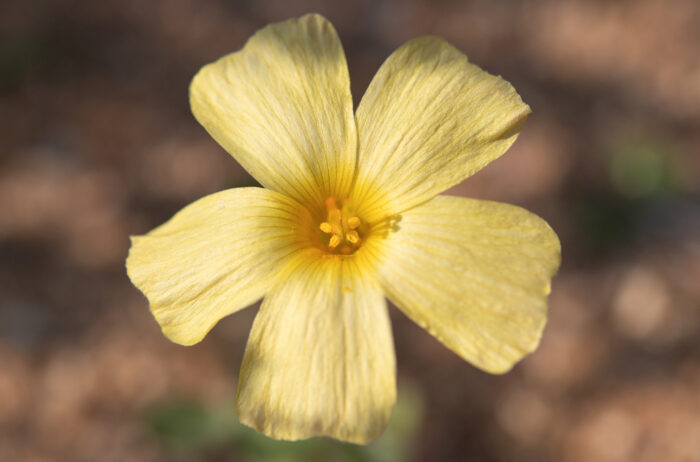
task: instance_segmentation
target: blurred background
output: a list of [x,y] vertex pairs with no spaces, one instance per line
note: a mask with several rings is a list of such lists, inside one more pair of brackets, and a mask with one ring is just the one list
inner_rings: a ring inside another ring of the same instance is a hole
[[[388,461],[597,461],[700,461],[700,4],[697,0],[389,1],[183,0],[27,1],[0,1],[0,461]],[[124,267],[129,235],[146,233],[189,202],[225,188],[256,184],[200,127],[189,112],[188,82],[202,65],[241,47],[249,36],[268,23],[316,11],[335,24],[345,47],[356,105],[374,73],[392,50],[412,37],[425,34],[441,35],[467,54],[471,61],[511,82],[534,111],[511,151],[450,193],[507,202],[526,207],[549,221],[562,239],[563,263],[550,296],[550,318],[540,348],[505,376],[491,376],[470,366],[392,308],[398,363],[399,400],[387,432],[374,443],[364,448],[321,438],[298,443],[274,442],[237,423],[232,404],[239,366],[256,306],[224,319],[199,346],[185,348],[166,341],[148,311],[146,301],[127,279]]]

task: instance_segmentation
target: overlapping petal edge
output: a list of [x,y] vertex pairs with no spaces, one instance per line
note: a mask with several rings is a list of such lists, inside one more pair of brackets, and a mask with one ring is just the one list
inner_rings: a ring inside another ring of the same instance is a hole
[[[542,219],[518,207],[498,203],[436,195],[479,170],[510,148],[530,110],[508,83],[470,64],[464,55],[441,39],[428,37],[412,40],[398,49],[384,62],[353,115],[348,72],[343,50],[333,26],[319,15],[309,15],[269,26],[257,32],[241,50],[204,67],[191,82],[190,97],[193,113],[206,130],[266,188],[229,189],[198,200],[146,235],[133,237],[127,264],[128,276],[149,300],[151,310],[168,339],[188,346],[201,340],[218,320],[265,297],[252,329],[241,370],[235,406],[241,421],[274,438],[297,439],[323,435],[358,443],[367,443],[383,432],[395,400],[395,359],[385,296],[458,355],[487,372],[502,373],[537,346],[546,320],[546,298],[561,257],[558,237]],[[344,244],[331,241],[318,231],[319,219],[329,229],[342,228]],[[347,211],[357,223],[337,218]]]

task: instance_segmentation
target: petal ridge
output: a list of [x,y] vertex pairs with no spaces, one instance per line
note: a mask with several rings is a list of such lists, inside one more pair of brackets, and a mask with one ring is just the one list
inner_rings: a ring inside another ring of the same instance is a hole
[[344,259],[300,257],[289,266],[279,284],[266,297],[252,329],[241,370],[236,399],[236,410],[242,422],[273,438],[294,440],[316,436],[326,436],[357,443],[368,443],[384,431],[395,400],[395,362],[390,324],[385,300],[380,287],[367,274],[369,255]]
[[317,203],[332,195],[347,196],[353,176],[356,159],[356,130],[353,113],[348,71],[343,49],[333,26],[323,17],[314,14],[266,26],[251,37],[242,49],[203,67],[194,78],[190,86],[190,100],[193,114],[217,142],[233,156],[265,187],[286,194],[302,203]]
[[167,337],[174,342],[189,345],[199,342],[219,319],[259,300],[276,279],[276,268],[307,244],[299,237],[300,227],[310,219],[306,210],[294,201],[275,192],[259,188],[237,188],[212,194],[192,203],[177,213],[167,222],[143,236],[132,236],[132,243],[126,263],[127,275],[149,300],[151,311]]
[[[537,347],[546,321],[547,297],[550,291],[550,281],[560,264],[560,245],[556,235],[545,221],[524,209],[506,204],[441,195],[404,213],[401,229],[389,235],[384,244],[386,257],[379,271],[379,278],[389,299],[409,317],[464,359],[487,372],[504,373],[525,355]],[[432,277],[424,277],[427,270]]]
[[[369,201],[367,214],[379,219],[384,215],[399,213],[424,202],[476,172],[506,151],[515,140],[521,126],[530,111],[509,83],[498,77],[489,74],[469,62],[466,56],[443,40],[435,37],[421,37],[408,42],[395,51],[382,65],[362,99],[356,113],[358,136],[358,167],[353,193],[358,202]],[[377,194],[381,189],[392,194]]]

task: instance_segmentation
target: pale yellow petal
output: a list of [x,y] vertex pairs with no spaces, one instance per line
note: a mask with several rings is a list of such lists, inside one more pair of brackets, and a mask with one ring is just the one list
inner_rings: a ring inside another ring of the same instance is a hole
[[413,320],[466,360],[487,372],[502,373],[510,369],[512,365],[537,347],[546,321],[547,297],[550,291],[550,281],[560,264],[560,247],[558,238],[544,220],[521,208],[505,204],[446,196],[438,196],[432,200],[402,214],[397,231],[389,235],[385,242],[386,259],[381,271],[381,280],[388,297]]
[[410,41],[394,52],[381,67],[371,83],[358,108],[356,116],[359,144],[357,180],[352,197],[365,208],[364,215],[374,220],[382,217],[376,215],[397,213],[428,200],[471,175],[505,152],[515,140],[522,124],[530,111],[509,83],[482,70],[468,61],[465,55],[439,38],[425,37]]
[[317,436],[326,436],[357,443],[366,443],[377,437],[384,429],[395,401],[395,360],[392,337],[385,299],[366,262],[358,254],[345,260],[308,255],[298,259],[286,272],[285,282],[267,295],[253,325],[241,370],[236,401],[237,412],[242,422],[273,438],[293,440]]
[[190,89],[190,102],[195,117],[224,148],[265,187],[285,194],[303,203],[321,204],[329,196],[346,197],[352,180],[356,158],[356,133],[347,65],[341,44],[332,25],[320,15],[308,15],[300,18],[270,25],[257,32],[242,49],[202,68],[193,80]]
[[216,193],[198,200],[183,209],[167,222],[144,236],[132,236],[132,244],[126,264],[129,278],[148,298],[151,310],[166,336],[174,342],[189,345],[199,342],[219,319],[259,300],[274,283],[277,269],[290,253],[302,246],[297,234],[299,225],[308,219],[308,213],[292,200],[277,193],[259,188],[237,188]]

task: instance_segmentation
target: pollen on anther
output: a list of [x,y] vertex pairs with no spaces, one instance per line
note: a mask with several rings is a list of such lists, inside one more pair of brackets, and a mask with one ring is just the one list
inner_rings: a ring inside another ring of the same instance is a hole
[[354,229],[360,226],[361,222],[359,218],[360,217],[354,216],[347,220],[348,227],[351,229]]
[[338,235],[334,235],[330,238],[328,246],[329,246],[330,249],[337,247],[340,243],[341,241],[339,236]]
[[332,232],[332,228],[331,224],[326,222],[322,222],[320,225],[320,230],[325,233],[328,234],[329,234]]

